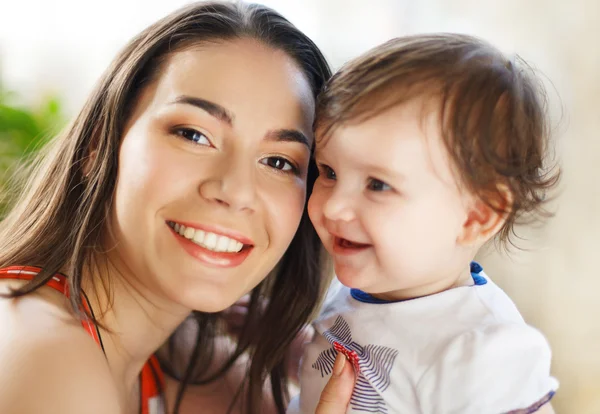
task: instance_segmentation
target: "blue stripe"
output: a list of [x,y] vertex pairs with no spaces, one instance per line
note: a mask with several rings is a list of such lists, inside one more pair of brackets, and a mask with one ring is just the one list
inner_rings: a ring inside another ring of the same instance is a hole
[[[393,301],[385,300],[377,298],[366,292],[362,291],[358,289],[351,289],[350,293],[352,297],[356,300],[360,302],[372,304],[384,304],[401,302],[403,301],[410,300],[412,299],[397,300]],[[479,274],[483,271],[482,265],[474,261],[470,265],[470,270],[475,286],[481,286],[487,284],[487,279]]]
[[538,411],[544,406],[549,403],[555,394],[555,391],[551,391],[540,400],[532,405],[526,408],[522,409],[514,410],[505,414],[532,414]]

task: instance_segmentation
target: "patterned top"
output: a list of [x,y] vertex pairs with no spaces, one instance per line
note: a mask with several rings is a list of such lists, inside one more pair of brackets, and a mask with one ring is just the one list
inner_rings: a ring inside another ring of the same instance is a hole
[[366,293],[339,285],[327,298],[321,313],[314,324],[316,335],[305,347],[300,370],[300,396],[291,401],[287,414],[313,414],[321,393],[331,374],[337,352],[342,352],[353,365],[357,379],[347,413],[499,414],[503,413],[528,414],[536,411],[550,400],[559,384],[550,374],[551,353],[547,342],[541,333],[524,322],[514,304],[503,291],[488,278],[478,264],[473,263],[471,270],[474,284],[415,299],[393,302],[382,301]]

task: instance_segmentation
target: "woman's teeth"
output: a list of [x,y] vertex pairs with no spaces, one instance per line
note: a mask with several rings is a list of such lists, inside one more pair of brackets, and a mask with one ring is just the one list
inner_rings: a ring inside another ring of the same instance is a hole
[[180,235],[200,246],[212,251],[219,252],[223,252],[236,253],[241,251],[244,245],[243,243],[225,236],[192,228],[176,223],[169,223],[172,228]]

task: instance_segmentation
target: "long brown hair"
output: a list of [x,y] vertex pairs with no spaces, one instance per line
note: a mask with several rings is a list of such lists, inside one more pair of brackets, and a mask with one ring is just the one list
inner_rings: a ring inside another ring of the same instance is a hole
[[557,166],[552,164],[549,156],[550,134],[544,88],[529,65],[517,56],[511,59],[489,44],[478,38],[462,34],[441,33],[408,36],[393,39],[348,62],[330,81],[321,95],[317,107],[317,137],[325,140],[335,128],[347,123],[362,122],[395,106],[414,99],[422,99],[434,105],[432,109],[438,113],[442,136],[458,177],[468,190],[506,218],[497,239],[506,246],[511,240],[517,220],[524,217],[529,219],[551,215],[545,208],[548,192],[557,184],[560,174]]
[[[309,81],[315,98],[330,76],[330,70],[324,57],[313,42],[278,13],[261,5],[237,3],[210,2],[193,4],[179,10],[154,24],[135,37],[121,52],[106,71],[79,114],[66,130],[47,147],[40,162],[34,162],[32,171],[21,195],[0,225],[0,267],[12,265],[36,265],[44,269],[31,281],[8,295],[15,298],[35,291],[60,270],[67,274],[72,309],[82,317],[89,317],[98,324],[93,316],[81,314],[82,273],[98,266],[98,254],[113,200],[118,172],[118,155],[125,124],[142,89],[157,76],[160,66],[170,54],[194,44],[210,41],[250,37],[285,52],[294,59]],[[195,312],[193,319],[197,324],[197,338],[185,370],[179,375],[182,385],[178,397],[178,406],[186,383],[209,381],[223,374],[243,352],[249,352],[252,360],[247,372],[247,393],[244,402],[249,413],[258,412],[261,405],[263,385],[269,376],[277,411],[284,412],[288,397],[284,355],[287,347],[314,310],[320,294],[320,243],[305,211],[292,243],[271,275],[253,291],[248,319],[239,340],[238,348],[221,370],[209,378],[200,371],[210,362],[217,328],[217,316]],[[308,178],[308,196],[317,175],[316,168],[311,162]],[[176,368],[168,357],[162,361],[167,371],[179,376]],[[172,358],[177,352],[177,332],[170,342]],[[268,299],[268,307],[259,305],[259,297]]]

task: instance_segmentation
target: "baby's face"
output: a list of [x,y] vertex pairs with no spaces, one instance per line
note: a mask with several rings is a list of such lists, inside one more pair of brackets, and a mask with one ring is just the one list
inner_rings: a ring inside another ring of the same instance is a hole
[[403,104],[362,123],[342,126],[334,130],[333,134],[316,148],[316,159],[320,173],[308,205],[310,217],[326,248],[334,259],[336,275],[344,285],[362,290],[385,299],[399,299],[419,296],[431,286],[443,285],[443,278],[457,276],[445,274],[444,269],[456,268],[457,260],[464,260],[458,240],[468,215],[465,198],[452,171],[446,149],[440,135],[438,119],[435,113],[426,113],[420,100]]

